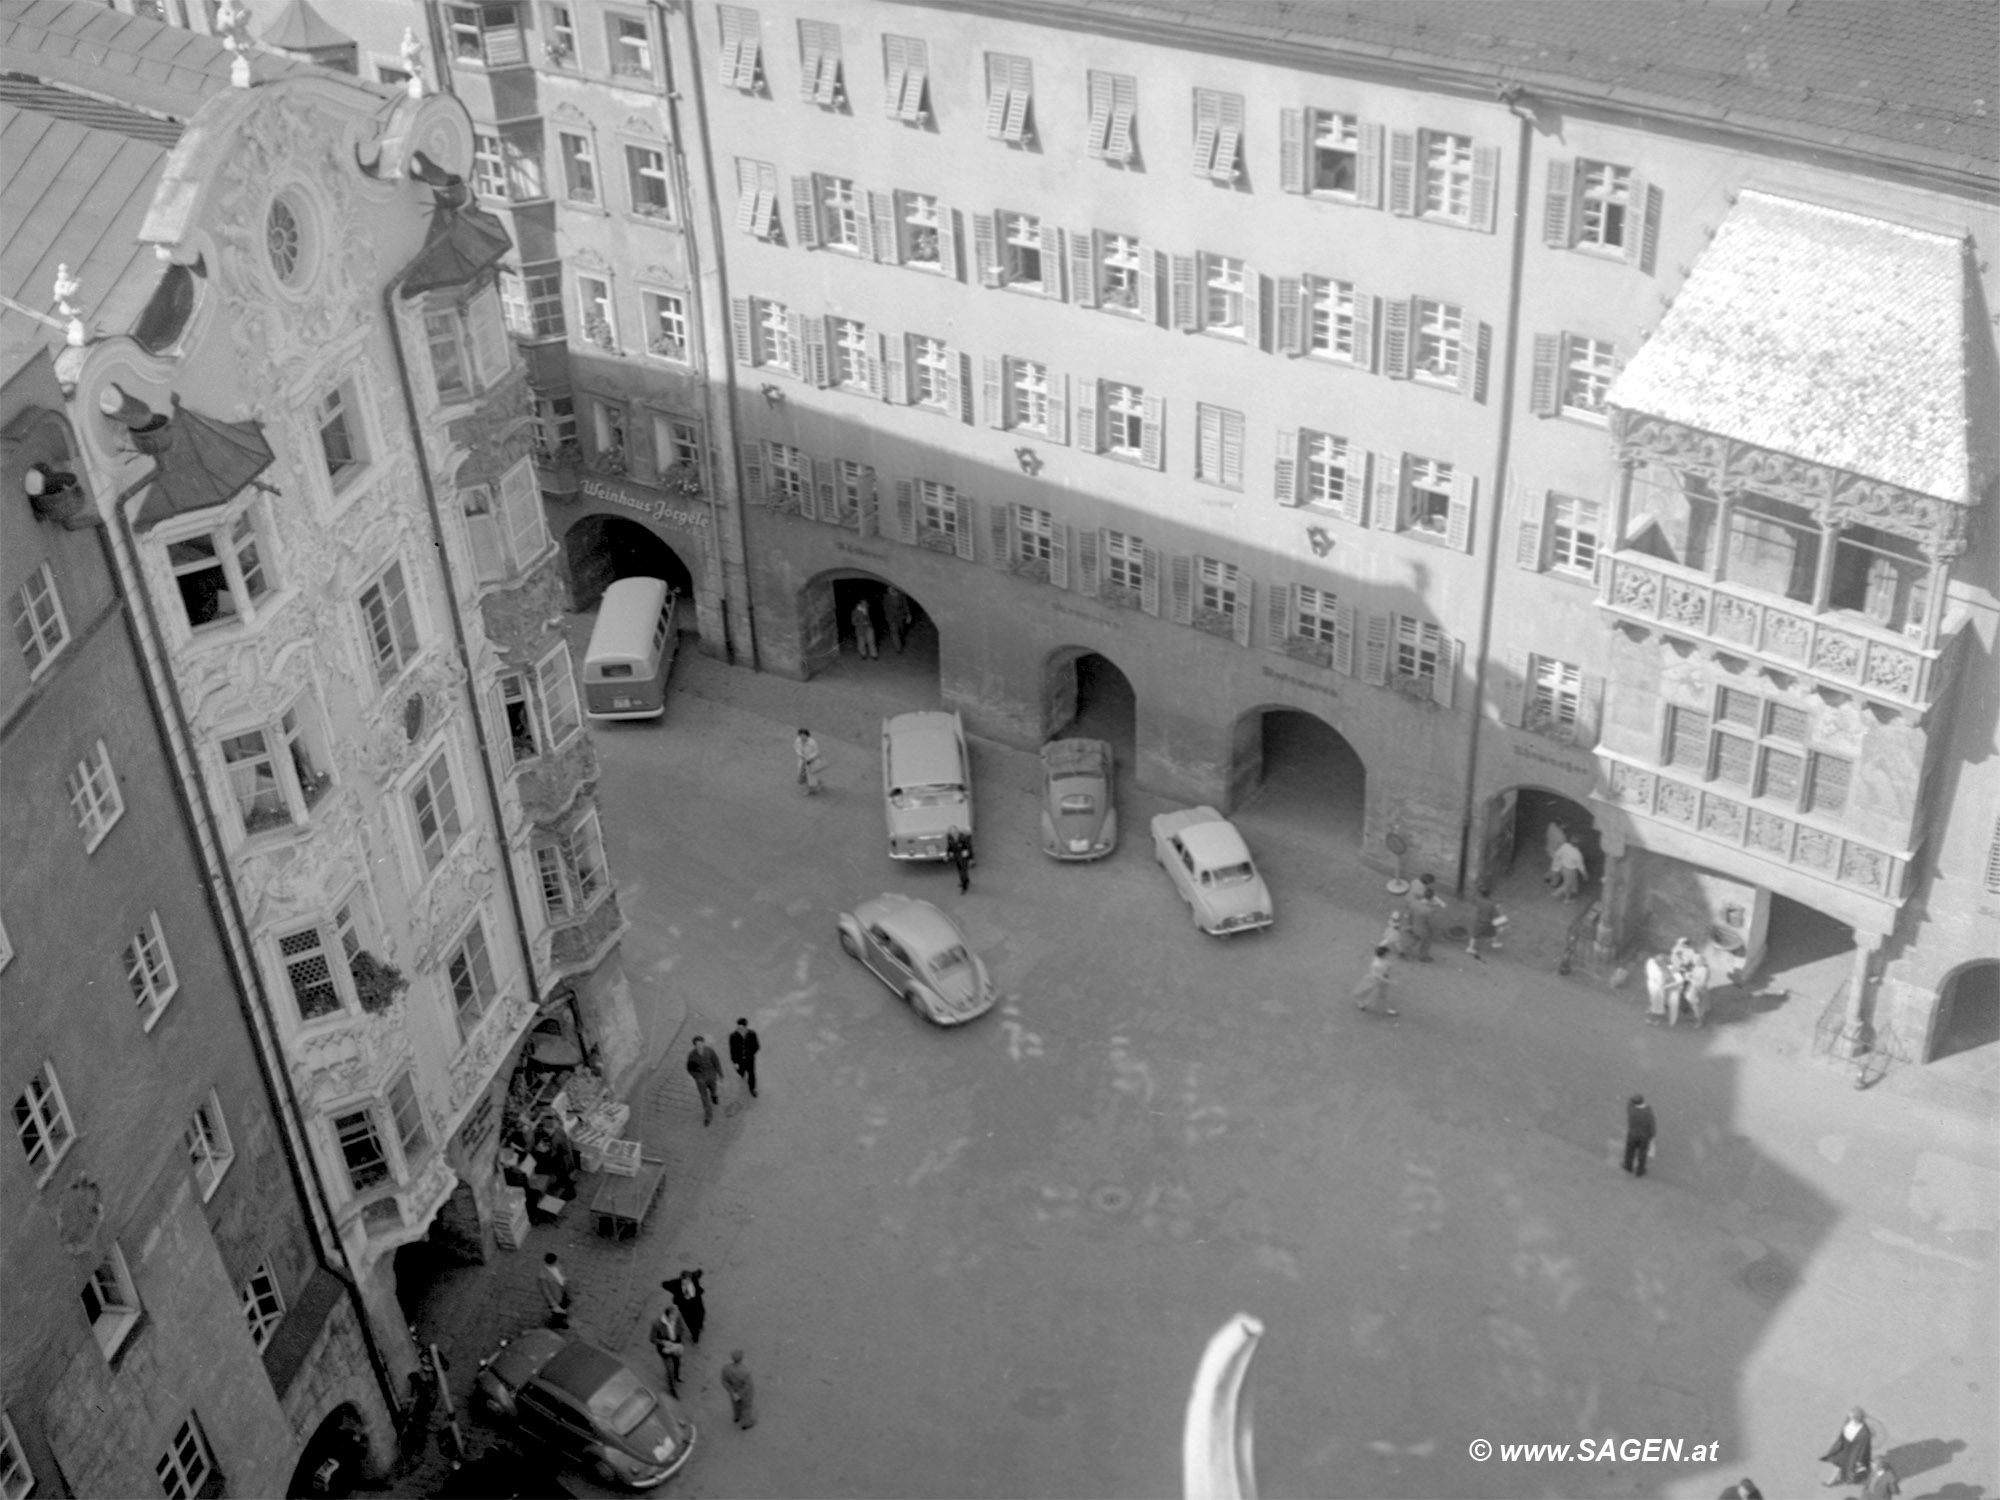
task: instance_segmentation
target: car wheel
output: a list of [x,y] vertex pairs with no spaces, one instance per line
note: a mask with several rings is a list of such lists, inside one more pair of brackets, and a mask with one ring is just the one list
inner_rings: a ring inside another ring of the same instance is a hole
[[849,955],[857,958],[861,957],[861,950],[857,940],[846,928],[842,927],[838,931],[840,945]]
[[920,1015],[926,1014],[920,1000],[919,994],[914,988],[904,989],[903,998],[910,1008]]

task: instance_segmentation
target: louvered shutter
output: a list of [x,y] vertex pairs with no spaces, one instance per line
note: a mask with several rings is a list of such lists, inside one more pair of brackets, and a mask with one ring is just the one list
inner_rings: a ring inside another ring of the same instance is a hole
[[767,497],[764,480],[765,473],[764,448],[760,441],[752,440],[741,443],[739,450],[744,498],[754,503],[764,503]]
[[1156,618],[1161,610],[1161,588],[1162,554],[1157,548],[1142,547],[1141,609],[1145,613]]
[[1068,524],[1060,520],[1052,520],[1050,524],[1050,535],[1049,580],[1052,586],[1066,591],[1070,586]]
[[1253,609],[1253,584],[1250,578],[1239,570],[1235,600],[1232,611],[1232,634],[1239,647],[1249,648],[1251,644]]
[[1356,365],[1365,370],[1373,371],[1376,367],[1375,329],[1378,322],[1377,311],[1378,298],[1355,288],[1353,292],[1354,318],[1354,357]]
[[1448,708],[1453,706],[1456,684],[1461,671],[1463,655],[1463,641],[1455,637],[1444,637],[1440,642],[1438,666],[1432,682],[1432,697],[1441,707]]
[[1077,306],[1092,307],[1098,306],[1095,270],[1097,246],[1094,232],[1088,231],[1080,233],[1071,230],[1068,236],[1071,296]]
[[1459,368],[1459,392],[1478,403],[1484,403],[1487,389],[1487,373],[1491,347],[1491,326],[1483,322],[1474,322],[1466,324]]
[[499,518],[493,513],[494,503],[489,486],[469,486],[460,492],[476,574],[482,580],[499,579],[509,571],[510,564],[503,550]]
[[1095,380],[1079,378],[1076,383],[1076,446],[1087,452],[1095,453],[1100,451],[1098,414],[1100,395],[1099,385]]
[[1580,749],[1589,750],[1594,748],[1599,739],[1606,680],[1602,675],[1582,673],[1580,682],[1576,720],[1571,744]]
[[1009,76],[1005,59],[996,54],[987,54],[987,106],[984,119],[984,133],[991,139],[1002,139],[1009,97]]
[[901,264],[900,244],[897,231],[896,203],[892,194],[871,191],[866,194],[868,211],[873,223],[874,245],[874,259],[880,263]]
[[1221,476],[1223,484],[1231,488],[1241,489],[1243,482],[1244,418],[1242,413],[1225,409],[1221,414]]
[[545,520],[536,476],[531,461],[524,460],[502,476],[499,489],[499,503],[507,534],[508,545],[516,568],[523,566],[540,552],[548,540]]
[[1030,62],[1024,58],[1010,58],[1007,65],[1008,79],[1008,95],[1005,120],[1002,129],[1003,137],[1010,142],[1019,143],[1025,139],[1027,132],[1027,118],[1031,98],[1032,72]]
[[1286,647],[1291,627],[1290,616],[1293,586],[1287,583],[1266,585],[1266,649],[1281,655],[1287,655]]
[[1402,459],[1400,455],[1378,451],[1373,458],[1373,477],[1370,522],[1374,529],[1392,531],[1401,530]]
[[915,544],[917,537],[917,529],[913,482],[906,480],[896,480],[894,487],[894,498],[896,530],[896,539],[906,544]]
[[957,210],[942,202],[936,204],[939,265],[944,274],[955,281],[962,279],[959,267],[958,248]]
[[810,380],[810,353],[806,341],[806,317],[798,310],[789,310],[786,315],[789,344],[792,352],[791,373],[800,378]]
[[824,58],[823,47],[816,28],[809,22],[801,22],[801,82],[800,89],[802,101],[810,103],[817,102],[819,76]]
[[1306,112],[1301,109],[1280,109],[1280,185],[1282,190],[1291,193],[1304,193],[1308,191],[1307,171]]
[[1660,219],[1661,199],[1660,189],[1634,173],[1630,180],[1625,251],[1627,260],[1647,275],[1654,272]]
[[1245,341],[1249,347],[1261,351],[1265,346],[1263,324],[1263,278],[1254,268],[1246,266],[1244,273],[1243,321]]
[[1500,151],[1491,147],[1475,147],[1472,157],[1472,176],[1469,195],[1469,218],[1471,227],[1488,232],[1495,229]]
[[1003,429],[1008,426],[1003,379],[1004,368],[1001,359],[985,355],[982,359],[982,386],[986,425],[990,427]]
[[971,498],[954,490],[951,496],[956,518],[955,553],[962,561],[976,561],[975,542],[976,508]]
[[1145,395],[1142,399],[1142,428],[1141,461],[1145,466],[1158,470],[1163,468],[1164,456],[1164,409],[1163,398]]
[[1046,298],[1059,301],[1063,300],[1062,278],[1064,262],[1061,231],[1052,225],[1040,225],[1039,232],[1042,273],[1042,295]]
[[1090,112],[1087,127],[1087,149],[1091,154],[1102,156],[1108,154],[1108,141],[1112,107],[1112,88],[1110,76],[1093,71],[1088,74],[1088,104]]
[[991,566],[1004,570],[1009,566],[1014,507],[1004,503],[992,503],[988,507],[989,542],[990,546],[988,561]]
[[1574,160],[1555,159],[1548,162],[1544,206],[1544,243],[1553,248],[1569,248],[1573,241],[1573,207],[1575,199],[1577,164]]
[[928,64],[927,44],[912,41],[908,49],[909,70],[902,92],[899,109],[900,117],[912,123],[923,123],[928,113],[925,107]]
[[976,212],[973,216],[974,236],[974,254],[976,274],[981,284],[992,287],[1001,285],[1005,277],[998,249],[995,216]]
[[854,216],[855,249],[862,257],[871,261],[878,261],[883,258],[880,252],[875,220],[868,208],[865,195],[857,194]]
[[1128,75],[1113,75],[1113,114],[1106,152],[1113,160],[1130,163],[1133,153],[1132,133],[1136,108],[1136,81]]
[[905,349],[902,335],[878,334],[880,385],[880,393],[883,400],[891,404],[907,404],[908,397]]
[[1372,455],[1366,450],[1350,447],[1349,460],[1337,500],[1336,513],[1340,519],[1357,526],[1364,526],[1368,507],[1369,471]]
[[1365,206],[1378,209],[1383,206],[1383,186],[1386,128],[1378,123],[1364,123],[1360,126],[1357,156],[1357,199]]
[[808,317],[803,320],[804,342],[807,376],[813,385],[824,388],[832,383],[829,338],[826,318],[820,317]]
[[1418,144],[1415,132],[1390,132],[1389,189],[1389,205],[1392,212],[1401,216],[1414,216],[1418,210],[1417,184]]
[[908,42],[904,37],[888,34],[884,39],[886,76],[885,113],[891,118],[903,118],[902,99],[909,73]]
[[1068,444],[1068,376],[1052,373],[1047,376],[1049,382],[1048,423],[1045,433],[1050,442],[1064,445]]
[[1409,379],[1411,375],[1410,364],[1412,313],[1412,304],[1409,299],[1398,298],[1385,301],[1383,308],[1383,373],[1393,379]]
[[879,510],[875,470],[871,467],[864,467],[861,471],[861,479],[858,500],[857,534],[864,538],[879,534]]
[[1356,608],[1351,603],[1336,603],[1335,616],[1336,622],[1335,639],[1333,643],[1332,664],[1335,669],[1345,675],[1354,675],[1354,650],[1356,619]]
[[1274,472],[1274,498],[1280,505],[1295,506],[1301,504],[1301,487],[1299,481],[1300,455],[1300,433],[1296,430],[1279,430]]
[[497,292],[489,288],[474,296],[466,308],[474,371],[482,388],[488,388],[506,377],[512,366],[512,346],[501,311]]
[[973,380],[970,354],[953,350],[947,354],[947,403],[955,419],[971,425],[975,420],[973,409]]
[[1303,300],[1304,296],[1304,282],[1299,278],[1279,277],[1276,286],[1276,331],[1275,344],[1277,352],[1295,356],[1305,353]]
[[1511,726],[1520,726],[1524,721],[1531,662],[1530,654],[1521,648],[1509,648],[1504,652],[1494,690],[1497,709],[1502,722]]
[[796,230],[800,247],[809,249],[817,248],[821,242],[815,177],[807,174],[798,174],[791,177]]
[[1391,625],[1390,616],[1371,612],[1367,615],[1363,645],[1363,680],[1374,685],[1386,684]]
[[757,364],[756,355],[755,329],[749,298],[738,297],[731,299],[732,340],[736,363],[746,367],[753,367]]
[[1244,103],[1241,95],[1228,94],[1222,96],[1219,102],[1219,119],[1220,127],[1210,173],[1217,180],[1234,182],[1241,151],[1241,141],[1244,122]]
[[821,516],[820,499],[820,484],[823,477],[830,473],[830,466],[827,461],[802,457],[799,513],[804,519],[817,520]]
[[1214,169],[1214,157],[1220,130],[1218,95],[1205,90],[1195,90],[1195,118],[1196,132],[1194,146],[1192,169],[1196,175],[1210,176]]
[[1460,470],[1454,470],[1451,485],[1452,492],[1451,505],[1447,521],[1447,545],[1456,551],[1469,552],[1472,546],[1473,524],[1477,485],[1476,475]]
[[1542,571],[1544,552],[1543,542],[1545,517],[1548,500],[1547,492],[1533,493],[1517,491],[1523,502],[1518,522],[1516,556],[1517,567],[1536,572]]
[[759,194],[758,175],[756,164],[739,159],[737,164],[739,188],[735,226],[738,232],[755,234],[758,230],[757,207]]
[[1172,326],[1191,333],[1198,327],[1196,309],[1196,264],[1193,256],[1175,255],[1171,258],[1172,267],[1171,286]]
[[1160,319],[1160,299],[1159,286],[1163,272],[1164,252],[1148,249],[1142,246],[1139,252],[1138,294],[1140,315],[1148,322],[1158,324]]
[[1529,405],[1532,413],[1538,416],[1549,417],[1557,415],[1563,339],[1560,335],[1537,334],[1532,337],[1533,357]]
[[1079,591],[1086,596],[1095,597],[1099,591],[1099,556],[1102,540],[1099,530],[1093,527],[1083,527],[1078,530],[1078,575]]
[[1193,561],[1187,555],[1173,554],[1168,559],[1171,602],[1170,615],[1172,622],[1181,625],[1190,625],[1192,620],[1192,577]]
[[1201,404],[1197,409],[1197,461],[1198,477],[1211,483],[1221,483],[1221,410]]

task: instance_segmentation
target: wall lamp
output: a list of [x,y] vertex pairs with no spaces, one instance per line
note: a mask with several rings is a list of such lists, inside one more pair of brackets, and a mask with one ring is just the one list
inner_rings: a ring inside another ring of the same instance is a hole
[[770,407],[776,409],[784,406],[788,398],[786,392],[776,384],[767,382],[761,385],[760,393]]
[[1044,466],[1044,462],[1032,447],[1026,445],[1014,449],[1014,456],[1021,471],[1031,476],[1037,475]]

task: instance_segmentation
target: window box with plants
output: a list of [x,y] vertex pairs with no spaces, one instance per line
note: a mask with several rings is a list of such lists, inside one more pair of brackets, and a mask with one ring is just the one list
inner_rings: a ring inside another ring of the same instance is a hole
[[364,1011],[373,1015],[379,1015],[387,1011],[409,986],[409,981],[401,970],[363,949],[349,963],[358,999]]
[[917,540],[920,547],[937,552],[948,554],[955,554],[957,550],[956,539],[950,534],[931,528],[924,528],[919,531]]
[[1192,613],[1191,623],[1194,629],[1213,635],[1233,640],[1235,633],[1234,617],[1231,613],[1208,607],[1196,607]]
[[610,352],[618,352],[615,333],[608,320],[600,314],[593,313],[586,316],[584,323],[584,336],[599,347]]
[[1331,668],[1334,648],[1330,642],[1311,637],[1293,635],[1287,637],[1284,643],[1285,653],[1291,658],[1325,668]]
[[1100,601],[1113,607],[1136,611],[1142,609],[1142,600],[1140,592],[1136,589],[1114,584],[1105,584],[1100,586],[1099,595]]
[[1014,560],[1010,566],[1010,570],[1015,576],[1045,584],[1050,580],[1050,568],[1047,560],[1039,557],[1025,557]]

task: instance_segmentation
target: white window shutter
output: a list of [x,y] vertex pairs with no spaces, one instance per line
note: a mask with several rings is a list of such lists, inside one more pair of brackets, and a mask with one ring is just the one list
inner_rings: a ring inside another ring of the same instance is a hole
[[733,348],[736,361],[741,366],[752,367],[756,365],[756,337],[750,299],[742,297],[731,298],[731,315]]
[[788,339],[792,353],[791,373],[801,378],[810,379],[810,353],[806,343],[806,319],[803,313],[795,309],[787,312]]
[[971,498],[954,490],[951,496],[956,516],[955,553],[962,560],[970,562],[976,560],[975,543],[976,508]]
[[1079,378],[1075,383],[1076,397],[1075,416],[1076,446],[1087,452],[1100,452],[1099,421],[1100,388],[1096,380]]
[[1411,349],[1412,303],[1410,299],[1396,298],[1385,302],[1383,309],[1382,361],[1384,374],[1393,379],[1403,380],[1411,378]]
[[1354,650],[1356,623],[1356,608],[1352,604],[1341,602],[1336,605],[1336,630],[1333,645],[1333,666],[1339,672],[1351,676],[1354,671]]
[[1516,486],[1516,492],[1522,502],[1517,531],[1516,564],[1523,570],[1541,572],[1544,564],[1544,529],[1548,492],[1527,492]]
[[1243,307],[1243,321],[1245,342],[1250,347],[1260,351],[1265,348],[1263,324],[1263,279],[1255,269],[1246,266],[1244,274],[1245,284]]
[[1065,445],[1069,442],[1068,417],[1068,399],[1069,379],[1066,375],[1051,373],[1049,377],[1048,426],[1045,434],[1051,443]]
[[1463,641],[1455,637],[1443,637],[1440,642],[1438,666],[1432,682],[1432,697],[1441,707],[1448,708],[1453,706],[1457,680],[1461,671],[1463,655]]
[[1375,330],[1378,322],[1377,307],[1379,299],[1356,288],[1353,293],[1354,315],[1354,358],[1356,365],[1363,369],[1373,371],[1376,367]]
[[879,339],[882,400],[891,404],[908,404],[908,368],[904,336],[896,334],[881,334]]
[[880,263],[901,264],[900,243],[897,226],[896,202],[892,194],[871,191],[866,194],[868,212],[872,220],[874,240],[874,259]]
[[947,349],[944,354],[945,390],[945,408],[954,418],[963,419],[968,383],[962,376],[961,370],[962,358],[958,351]]
[[958,245],[957,210],[940,201],[937,205],[939,265],[944,274],[955,281],[961,280],[958,256]]
[[1160,284],[1164,277],[1165,252],[1149,249],[1142,246],[1139,253],[1138,289],[1140,314],[1147,322],[1158,324],[1160,320]]
[[1069,527],[1067,523],[1055,519],[1051,524],[1051,551],[1049,561],[1049,581],[1052,586],[1066,591],[1070,586],[1069,547]]
[[1241,412],[1224,410],[1221,414],[1221,481],[1225,486],[1241,489],[1243,482],[1244,418]]
[[977,279],[983,286],[996,287],[1003,283],[1004,273],[999,252],[995,217],[991,214],[974,213],[972,217],[975,267]]
[[1303,109],[1280,109],[1280,186],[1283,191],[1296,194],[1308,192],[1306,113]]
[[986,507],[989,532],[988,564],[1003,571],[1009,566],[1011,559],[1011,545],[1015,506],[995,501]]
[[1232,611],[1232,635],[1239,647],[1248,648],[1251,644],[1253,609],[1253,584],[1249,576],[1239,571],[1236,593]]
[[821,242],[818,218],[817,187],[815,178],[809,174],[796,174],[791,178],[797,238],[801,248],[817,248]]
[[1062,280],[1064,263],[1062,239],[1062,231],[1054,226],[1044,224],[1039,227],[1040,250],[1042,259],[1042,293],[1045,298],[1058,301],[1063,300]]
[[1279,277],[1276,286],[1276,319],[1275,342],[1277,352],[1296,356],[1305,352],[1303,299],[1305,283],[1299,278]]
[[1477,476],[1463,470],[1454,470],[1452,481],[1452,494],[1450,511],[1447,520],[1447,544],[1454,550],[1468,552],[1472,550],[1473,525],[1477,485]]
[[1290,615],[1293,585],[1287,584],[1269,584],[1266,590],[1266,649],[1281,655],[1287,654],[1286,647],[1291,629]]
[[803,519],[814,520],[820,519],[820,483],[822,476],[831,470],[828,461],[801,457],[802,470],[799,503],[799,512]]
[[1008,425],[1003,377],[1006,368],[1001,359],[993,356],[982,356],[982,387],[986,426],[1004,430]]
[[1092,527],[1079,528],[1077,536],[1078,546],[1077,567],[1079,591],[1087,596],[1097,596],[1099,589],[1099,564],[1100,552],[1103,544],[1100,529]]
[[958,420],[969,425],[976,421],[973,409],[973,381],[971,357],[968,353],[954,352],[950,357],[950,365],[953,387],[951,397],[954,413]]
[[1298,430],[1281,430],[1278,434],[1274,473],[1274,498],[1280,505],[1293,506],[1300,504],[1299,463],[1300,435]]
[[1188,626],[1192,620],[1192,578],[1193,560],[1185,555],[1176,553],[1168,558],[1170,592],[1170,617],[1173,623]]
[[1389,206],[1392,212],[1400,216],[1415,216],[1419,207],[1418,180],[1418,141],[1415,132],[1390,132],[1389,189]]
[[1624,250],[1626,260],[1647,275],[1653,273],[1659,228],[1660,208],[1660,191],[1635,172],[1630,178]]
[[1529,403],[1531,412],[1536,416],[1551,417],[1558,413],[1563,340],[1561,335],[1535,334],[1532,341],[1533,355]]
[[1459,389],[1461,394],[1482,405],[1486,400],[1488,366],[1490,358],[1492,334],[1491,326],[1483,322],[1468,322],[1465,327],[1459,370]]
[[1385,146],[1386,128],[1380,123],[1364,123],[1360,126],[1357,156],[1357,199],[1364,206],[1380,209],[1383,205],[1383,182],[1386,153]]
[[741,443],[739,448],[744,498],[754,503],[764,503],[767,497],[764,481],[765,471],[763,444],[759,441],[753,440]]
[[1142,551],[1141,606],[1143,612],[1154,617],[1159,616],[1161,609],[1161,585],[1162,555],[1158,549],[1145,547]]
[[1401,529],[1402,515],[1403,457],[1389,452],[1376,452],[1372,458],[1373,476],[1370,511],[1370,523],[1375,530],[1396,531]]
[[1214,170],[1216,147],[1220,132],[1219,104],[1218,96],[1211,91],[1197,90],[1195,94],[1195,123],[1196,131],[1193,152],[1192,169],[1195,175],[1210,176]]
[[1469,218],[1471,227],[1488,232],[1495,230],[1496,205],[1499,194],[1498,180],[1501,155],[1496,147],[1474,147],[1472,163],[1472,178],[1469,197]]
[[1193,256],[1176,254],[1171,257],[1172,270],[1171,283],[1172,321],[1174,327],[1187,332],[1195,331],[1198,326],[1196,307],[1196,262]]
[[1553,159],[1548,163],[1544,204],[1544,243],[1553,248],[1569,248],[1573,241],[1572,217],[1577,166],[1575,159]]
[[803,321],[805,368],[804,372],[811,383],[818,387],[824,387],[832,383],[826,320],[820,317],[805,317]]
[[1210,483],[1221,483],[1221,412],[1219,408],[1205,405],[1197,405],[1197,461],[1198,477]]
[[1164,467],[1164,399],[1156,396],[1144,396],[1142,400],[1142,428],[1141,463],[1158,471]]
[[869,210],[865,195],[857,193],[854,215],[855,247],[858,254],[869,261],[879,261],[885,258],[878,243],[875,218]]
[[1387,615],[1371,612],[1366,617],[1363,645],[1363,680],[1374,685],[1386,685],[1391,625],[1391,618]]
[[1079,232],[1072,230],[1068,234],[1071,298],[1078,306],[1097,307],[1096,260],[1097,247],[1094,232]]
[[897,540],[914,546],[917,538],[917,528],[915,510],[914,484],[907,480],[897,480],[894,486],[894,502],[896,514]]
[[1356,526],[1365,526],[1368,506],[1370,464],[1374,456],[1366,450],[1350,447],[1348,464],[1336,504],[1336,514],[1342,519]]
[[856,528],[858,535],[865,538],[879,535],[879,509],[875,470],[871,467],[864,467],[861,472],[858,512]]

